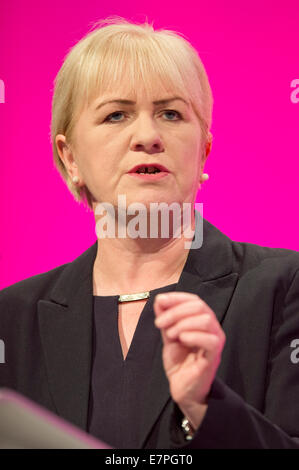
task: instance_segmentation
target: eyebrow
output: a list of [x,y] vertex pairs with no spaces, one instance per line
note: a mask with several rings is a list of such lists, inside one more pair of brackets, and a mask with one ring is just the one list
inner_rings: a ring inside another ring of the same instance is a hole
[[[119,104],[132,105],[136,104],[136,102],[130,100],[122,99],[113,99],[115,100],[110,100],[104,101],[98,105],[95,109],[96,112],[99,109],[103,106],[109,103],[115,103]],[[170,98],[156,101],[152,101],[154,105],[161,105],[159,104],[165,105],[171,102],[176,100],[180,100],[184,102],[189,107],[189,103],[184,99],[178,96],[176,96]]]

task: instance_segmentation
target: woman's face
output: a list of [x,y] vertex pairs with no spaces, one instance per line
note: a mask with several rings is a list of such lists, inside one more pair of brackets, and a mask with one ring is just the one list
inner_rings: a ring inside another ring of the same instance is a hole
[[[173,203],[194,202],[199,185],[200,177],[207,151],[203,149],[203,137],[199,122],[190,104],[178,99],[166,103],[154,104],[154,101],[169,99],[180,95],[157,88],[154,95],[150,95],[142,86],[132,92],[128,92],[129,87],[121,86],[114,91],[98,97],[81,114],[74,129],[74,143],[72,150],[64,146],[61,154],[70,175],[79,177],[81,186],[85,183],[96,202],[109,202],[116,207],[118,203],[118,195],[125,195],[127,206],[132,203],[141,202],[147,207],[153,202]],[[161,164],[170,171],[165,177],[153,181],[131,176],[128,172],[138,164]],[[105,101],[118,99],[131,101],[135,103],[110,103],[100,105]],[[64,138],[60,135],[56,139],[57,143]]]

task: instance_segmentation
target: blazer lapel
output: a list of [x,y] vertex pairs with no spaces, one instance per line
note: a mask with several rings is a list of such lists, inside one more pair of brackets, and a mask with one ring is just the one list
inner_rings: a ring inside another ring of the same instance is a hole
[[45,359],[50,390],[58,415],[83,429],[87,429],[88,406],[91,370],[92,352],[92,337],[93,287],[92,276],[93,264],[97,250],[97,241],[76,260],[66,266],[53,288],[49,300],[38,300],[38,310],[40,333]]
[[[232,272],[233,265],[232,260],[232,251],[230,239],[208,222],[203,219],[203,242],[202,247],[195,249],[190,249],[186,263],[175,290],[194,293],[206,302],[215,313],[219,322],[222,323],[229,305],[239,277],[237,272]],[[167,404],[171,399],[168,380],[164,370],[162,356],[163,343],[161,338],[160,346],[156,353],[148,389],[144,401],[145,405],[144,414],[142,418],[140,448],[144,447],[148,436],[152,428]]]

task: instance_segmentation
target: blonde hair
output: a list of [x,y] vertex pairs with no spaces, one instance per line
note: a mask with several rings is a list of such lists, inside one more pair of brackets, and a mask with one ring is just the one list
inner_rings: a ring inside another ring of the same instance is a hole
[[132,85],[132,89],[136,91],[140,78],[148,91],[154,91],[157,86],[157,76],[165,89],[174,89],[180,92],[182,96],[189,100],[199,120],[205,141],[209,140],[209,131],[212,121],[213,96],[207,75],[203,64],[196,51],[191,44],[178,33],[170,30],[154,30],[153,25],[146,22],[142,24],[132,23],[121,17],[112,16],[96,22],[92,28],[97,27],[94,31],[90,31],[77,43],[69,51],[54,81],[54,91],[52,103],[51,138],[55,165],[76,200],[85,203],[92,209],[92,197],[87,187],[80,188],[74,185],[58,153],[55,140],[57,134],[63,134],[70,146],[73,142],[73,131],[79,115],[85,105],[89,106],[93,99],[105,92],[116,87],[127,78]]

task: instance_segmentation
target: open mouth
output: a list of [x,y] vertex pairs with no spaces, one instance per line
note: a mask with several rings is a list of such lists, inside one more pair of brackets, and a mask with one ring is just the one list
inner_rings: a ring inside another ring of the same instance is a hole
[[149,167],[144,166],[143,167],[139,167],[136,171],[136,173],[141,174],[152,174],[159,173],[162,171],[158,168],[153,166],[147,166]]
[[129,173],[142,174],[148,174],[165,173],[169,173],[169,170],[164,166],[159,163],[153,162],[151,163],[140,163],[140,164],[133,167],[129,172]]
[[137,165],[129,170],[128,174],[140,180],[147,181],[153,181],[160,180],[168,176],[170,172],[167,168],[159,163],[153,162],[148,164],[144,163]]

